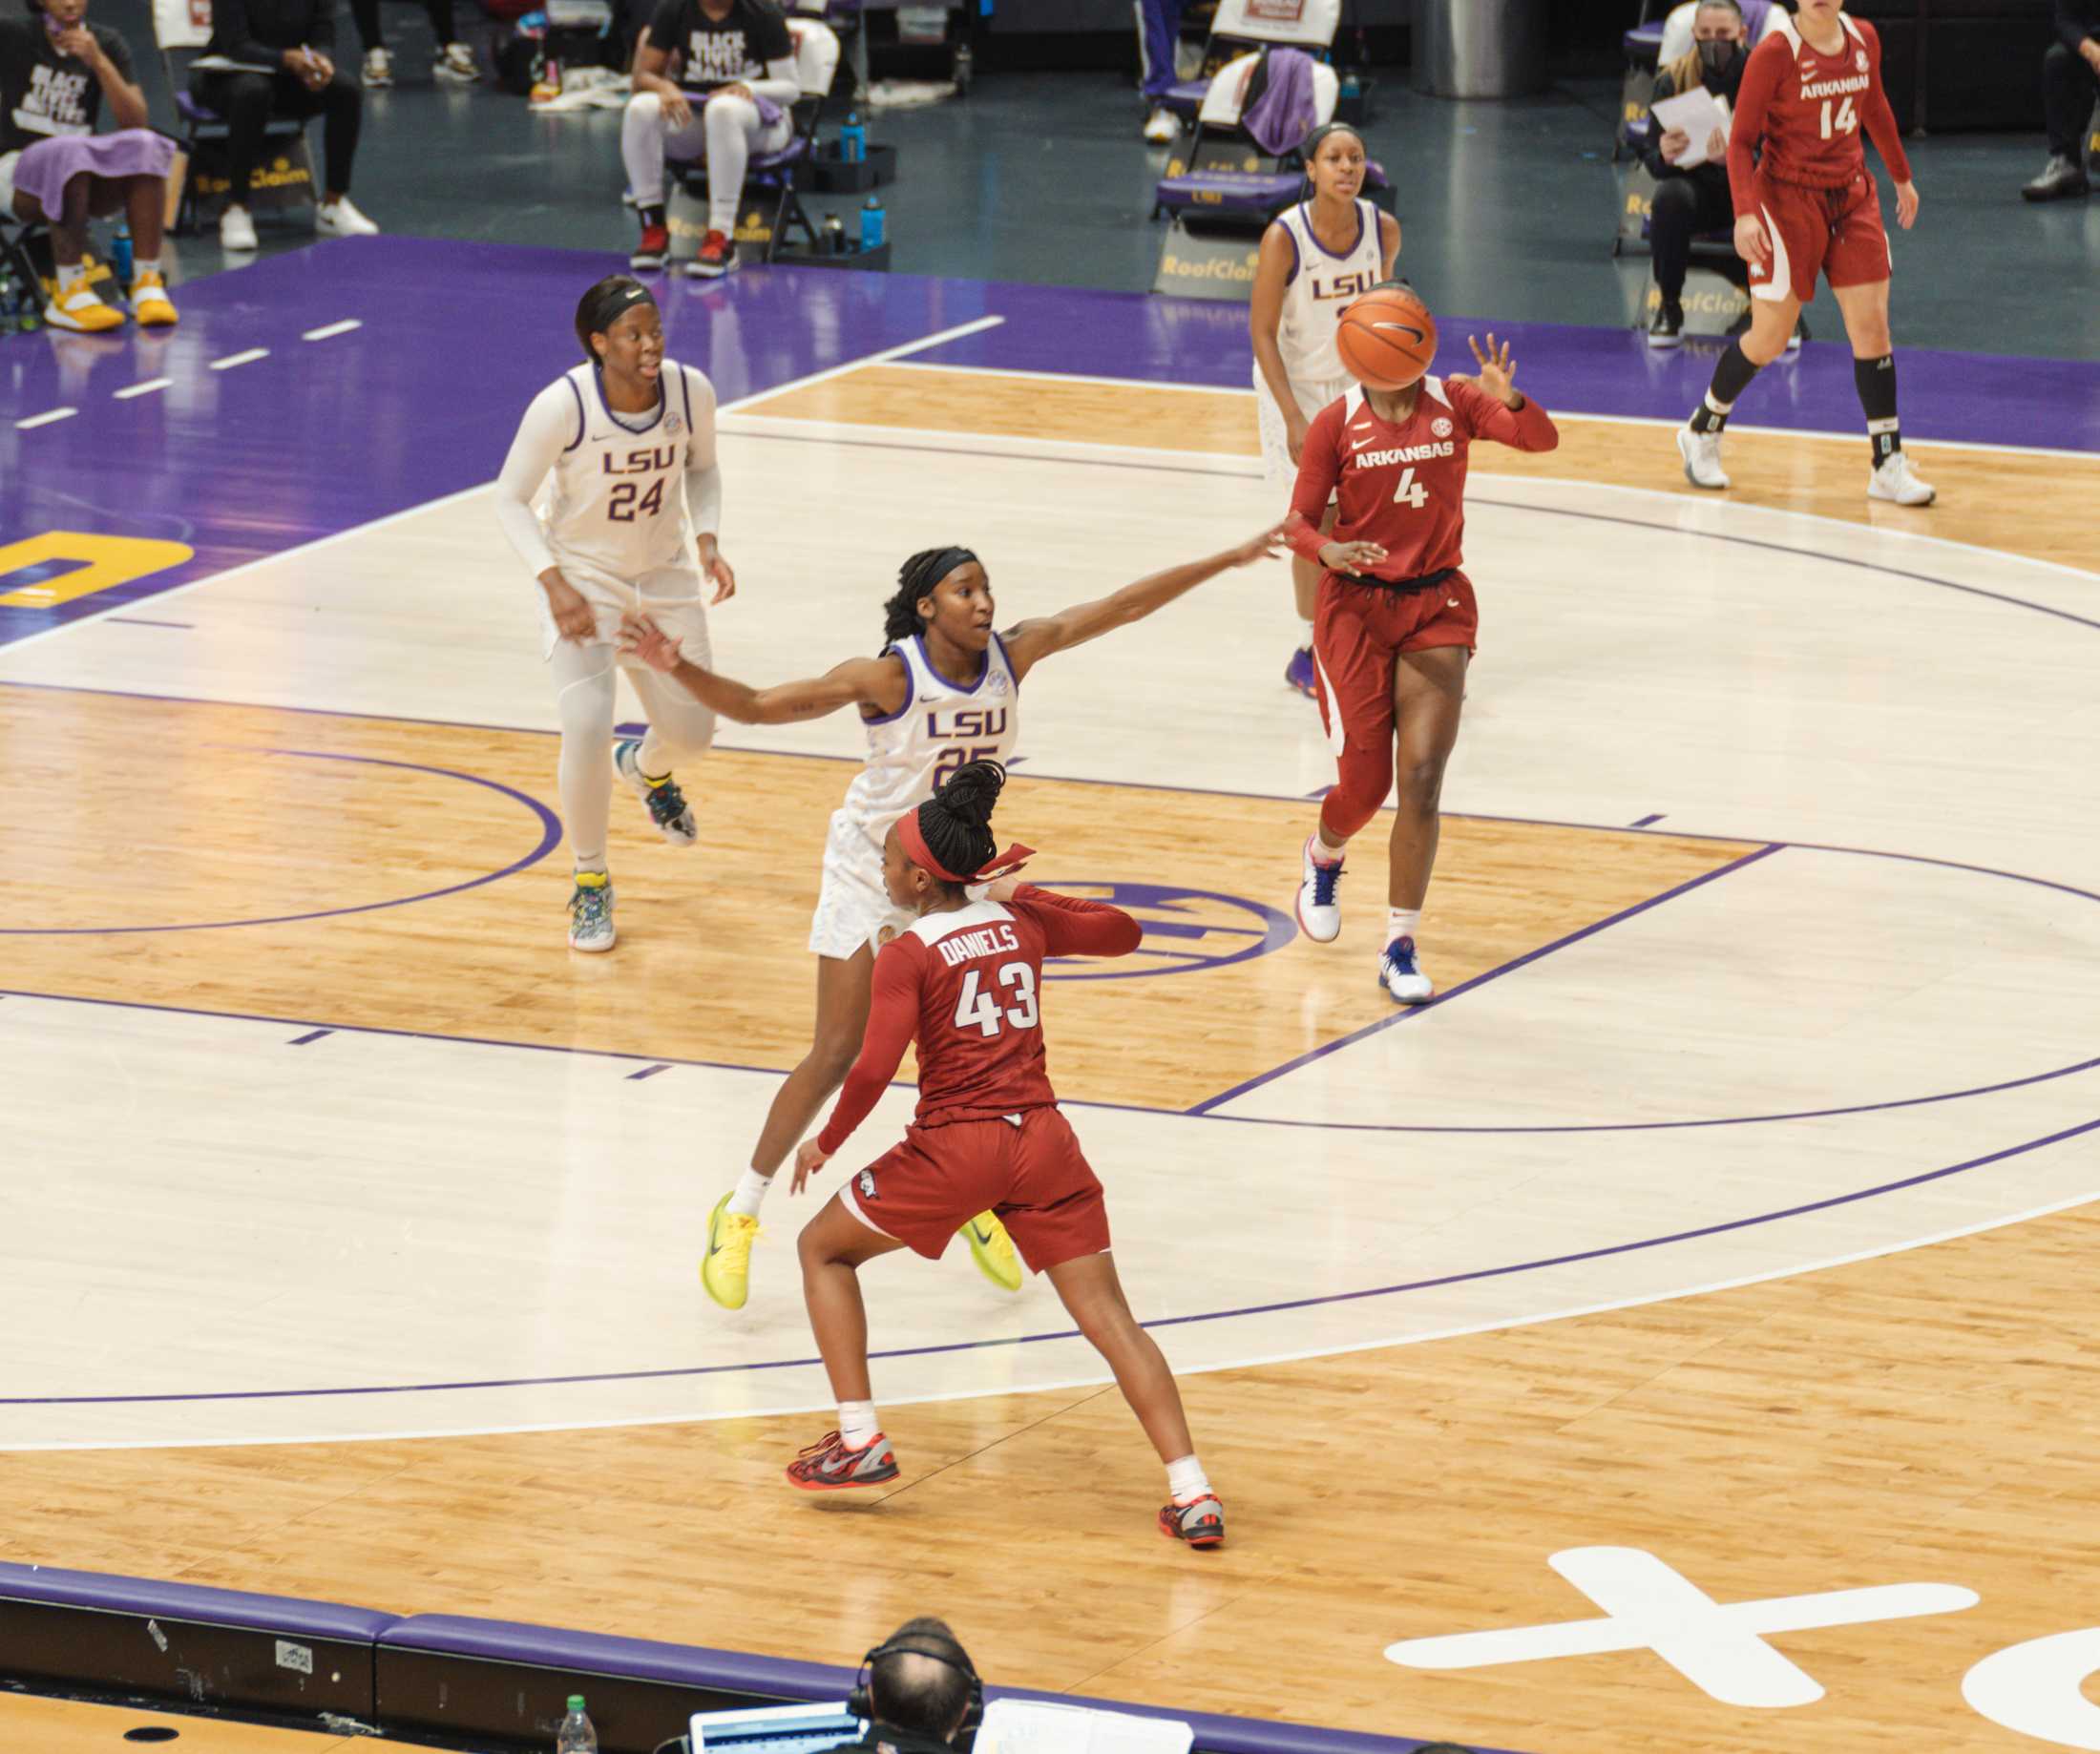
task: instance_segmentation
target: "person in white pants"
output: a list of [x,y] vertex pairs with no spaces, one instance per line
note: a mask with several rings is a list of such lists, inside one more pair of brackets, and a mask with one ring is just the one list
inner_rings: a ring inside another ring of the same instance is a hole
[[790,107],[800,95],[791,37],[784,14],[768,0],[662,0],[651,17],[633,73],[634,93],[622,116],[622,153],[641,228],[641,240],[629,261],[636,270],[662,269],[670,248],[664,203],[664,157],[704,161],[708,181],[708,226],[689,272],[704,278],[718,278],[735,267],[734,223],[749,156],[782,151],[793,136]]

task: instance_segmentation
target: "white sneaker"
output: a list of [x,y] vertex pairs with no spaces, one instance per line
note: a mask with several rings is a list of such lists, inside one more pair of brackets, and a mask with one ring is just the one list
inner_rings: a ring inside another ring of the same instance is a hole
[[1687,425],[1677,430],[1676,439],[1687,479],[1695,487],[1712,490],[1727,490],[1731,485],[1730,477],[1721,470],[1719,459],[1721,437],[1720,433],[1699,433]]
[[1874,470],[1870,477],[1868,495],[1871,499],[1890,501],[1900,505],[1917,507],[1933,504],[1937,491],[1920,478],[1912,470],[1907,452],[1899,449]]
[[445,45],[432,64],[432,76],[437,82],[463,85],[478,84],[481,72],[472,50],[465,44],[454,42]]
[[1414,939],[1404,935],[1388,945],[1380,957],[1379,983],[1395,1002],[1405,1005],[1418,1005],[1427,1002],[1434,993],[1433,982],[1419,970]]
[[392,59],[389,52],[383,47],[374,47],[367,52],[364,57],[362,71],[363,85],[369,89],[382,89],[393,86]]
[[569,908],[572,922],[567,940],[571,949],[591,953],[607,951],[614,948],[616,937],[613,916],[614,891],[605,873],[578,872]]
[[336,236],[377,236],[381,230],[376,223],[359,210],[346,196],[323,204],[318,210],[316,227],[322,234]]
[[615,770],[640,796],[649,813],[652,823],[670,845],[689,848],[698,844],[697,823],[674,777],[667,776],[654,784],[642,776],[639,763],[640,740],[626,740],[616,744],[614,754]]
[[1144,137],[1150,144],[1171,144],[1181,133],[1179,118],[1163,104],[1153,108],[1144,125]]
[[1296,899],[1296,917],[1301,929],[1315,943],[1331,943],[1338,936],[1341,921],[1337,896],[1338,884],[1343,872],[1343,859],[1331,864],[1315,861],[1312,855],[1313,838],[1309,835],[1303,850],[1301,883]]
[[230,205],[223,210],[220,222],[220,240],[223,250],[238,252],[253,252],[260,246],[251,216],[244,207]]

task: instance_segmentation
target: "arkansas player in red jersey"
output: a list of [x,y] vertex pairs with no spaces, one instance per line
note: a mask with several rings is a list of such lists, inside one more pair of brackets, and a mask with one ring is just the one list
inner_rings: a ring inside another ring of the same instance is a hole
[[1916,475],[1901,449],[1888,311],[1892,257],[1860,136],[1863,125],[1895,178],[1898,221],[1906,231],[1915,223],[1921,201],[1882,83],[1880,39],[1871,24],[1844,16],[1841,0],[1799,0],[1796,17],[1781,15],[1746,65],[1730,136],[1729,161],[1737,253],[1750,264],[1751,330],[1724,351],[1703,403],[1676,436],[1688,478],[1694,486],[1724,491],[1731,485],[1718,457],[1729,413],[1758,369],[1777,358],[1794,333],[1801,305],[1813,300],[1818,274],[1828,278],[1855,354],[1855,377],[1874,456],[1868,496],[1914,507],[1931,504],[1935,491]]
[[[1321,712],[1337,760],[1337,782],[1321,804],[1317,828],[1305,844],[1296,918],[1309,938],[1331,943],[1341,929],[1337,893],[1346,842],[1376,816],[1398,773],[1398,810],[1391,836],[1388,920],[1378,979],[1395,1002],[1422,1004],[1434,992],[1417,958],[1415,936],[1436,858],[1440,783],[1456,737],[1479,617],[1472,584],[1460,569],[1464,488],[1471,442],[1485,438],[1531,452],[1552,450],[1559,433],[1544,409],[1513,389],[1514,362],[1491,333],[1486,353],[1471,341],[1480,377],[1425,377],[1396,391],[1359,386],[1313,418],[1303,449],[1285,538],[1295,552],[1326,568],[1318,587],[1314,644]],[[1331,493],[1339,496],[1336,521],[1327,536],[1317,527]]]
[[[884,846],[884,886],[898,908],[920,916],[876,956],[866,1040],[825,1128],[797,1151],[792,1191],[839,1151],[889,1085],[914,1035],[918,1044],[919,1100],[905,1140],[854,1175],[800,1233],[799,1250],[811,1326],[839,1406],[839,1429],[804,1451],[786,1472],[792,1484],[811,1492],[880,1484],[898,1475],[894,1455],[874,1416],[858,1265],[905,1246],[936,1260],[963,1222],[988,1209],[999,1216],[1029,1267],[1047,1276],[1083,1336],[1102,1353],[1167,1469],[1170,1499],[1157,1518],[1163,1532],[1199,1548],[1224,1540],[1223,1509],[1197,1461],[1175,1381],[1157,1345],[1132,1315],[1115,1271],[1102,1187],[1058,1105],[1046,1071],[1040,996],[1042,961],[1056,955],[1123,956],[1137,949],[1143,930],[1131,916],[1107,905],[1051,893],[1009,876],[1030,849],[996,850],[989,819],[1005,773],[997,762],[964,763],[935,794],[891,827]],[[965,885],[985,883],[981,899],[970,900]]]

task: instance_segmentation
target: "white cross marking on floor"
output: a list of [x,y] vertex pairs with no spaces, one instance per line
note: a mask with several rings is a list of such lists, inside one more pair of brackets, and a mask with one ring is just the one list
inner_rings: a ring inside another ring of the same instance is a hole
[[1966,1588],[1940,1583],[1907,1583],[1720,1604],[1660,1558],[1639,1548],[1591,1547],[1566,1550],[1549,1556],[1550,1566],[1605,1611],[1606,1618],[1398,1641],[1385,1649],[1388,1660],[1417,1669],[1454,1669],[1612,1652],[1648,1649],[1709,1695],[1730,1705],[1777,1707],[1811,1703],[1825,1691],[1812,1677],[1762,1640],[1766,1635],[1955,1612],[1976,1605],[1980,1597]]

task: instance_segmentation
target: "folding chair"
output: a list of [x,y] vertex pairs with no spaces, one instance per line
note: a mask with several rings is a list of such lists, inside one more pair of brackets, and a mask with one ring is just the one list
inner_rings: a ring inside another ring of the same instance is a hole
[[12,269],[20,285],[28,292],[38,296],[40,304],[45,276],[39,258],[49,259],[48,229],[43,220],[25,220],[9,212],[0,212],[0,263]]
[[[1327,64],[1339,24],[1341,0],[1219,0],[1199,77],[1171,86],[1162,100],[1166,108],[1186,119],[1196,117],[1212,90],[1217,73],[1228,63],[1268,47],[1296,47]],[[1325,114],[1332,116],[1332,101]]]
[[[792,235],[813,249],[819,240],[797,190],[797,172],[813,157],[819,114],[835,76],[841,53],[840,40],[829,26],[811,17],[789,13],[787,24],[795,49],[796,73],[802,93],[790,109],[795,130],[787,145],[777,154],[753,154],[747,162],[744,188],[772,198],[772,212],[762,236],[746,236],[746,224],[739,223],[737,242],[756,241],[763,244],[762,261],[771,262],[783,240]],[[708,189],[704,160],[666,160],[667,177],[689,195],[704,202]],[[703,94],[693,93],[696,104],[704,100]]]
[[[180,141],[189,163],[173,230],[181,235],[195,225],[198,210],[196,190],[200,146],[216,148],[220,155],[230,135],[226,123],[193,94],[189,86],[193,73],[255,72],[274,73],[277,69],[236,62],[224,56],[206,53],[212,31],[211,0],[154,0],[153,18],[156,43],[180,125]],[[265,126],[265,139],[295,146],[305,162],[310,185],[312,164],[306,155],[304,122],[296,118],[273,116]]]

